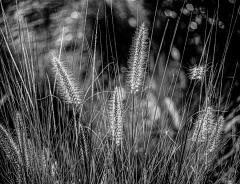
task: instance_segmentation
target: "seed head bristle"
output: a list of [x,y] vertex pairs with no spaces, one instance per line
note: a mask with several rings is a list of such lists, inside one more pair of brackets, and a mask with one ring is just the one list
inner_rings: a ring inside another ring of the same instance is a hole
[[20,151],[13,139],[11,134],[0,124],[0,146],[2,150],[3,150],[6,155],[6,156],[9,160],[16,168],[16,175],[17,183],[21,183],[22,179],[21,174],[21,169],[20,164],[22,163],[21,154],[20,156]]
[[83,92],[80,90],[78,85],[72,74],[62,62],[55,56],[53,56],[52,61],[53,67],[53,71],[56,73],[58,86],[60,91],[60,93],[66,101],[68,103],[79,105],[82,104],[83,98]]
[[116,93],[116,99],[117,97],[116,102],[116,144],[118,147],[121,143],[123,134],[123,111],[122,96],[119,89],[118,88],[114,90],[118,91]]
[[122,99],[121,89],[118,87],[116,87],[108,103],[108,112],[110,127],[111,135],[113,139],[117,146],[120,146],[122,141],[123,133],[123,127],[124,117],[123,112],[124,114]]
[[202,65],[198,66],[195,66],[189,69],[189,78],[192,80],[203,80],[206,74],[207,69],[206,66]]
[[146,70],[148,51],[148,41],[149,43],[148,36],[148,30],[144,23],[143,23],[136,32],[133,41],[130,52],[130,57],[128,62],[129,66],[129,69],[127,77],[127,81],[129,89],[131,94],[134,94],[138,92],[141,87],[143,83],[145,70]]
[[22,156],[24,163],[24,165],[25,163],[28,169],[30,165],[29,164],[29,158],[27,141],[26,132],[26,128],[25,123],[22,118],[21,114],[18,112],[16,113],[15,126],[17,135],[19,146],[20,153]]
[[210,106],[209,106],[202,112],[201,112],[197,119],[196,124],[195,122],[195,127],[192,138],[192,141],[197,142],[207,142],[208,139],[212,133],[212,127],[214,126],[215,120],[215,115],[212,107]]
[[221,137],[224,123],[224,119],[223,116],[220,116],[218,119],[213,125],[211,129],[212,131],[210,136],[206,145],[206,148],[204,152],[205,159],[205,163],[206,167],[209,167],[214,159],[215,159],[217,148],[219,145],[221,141]]
[[111,132],[111,135],[114,139],[115,135],[115,116],[116,102],[115,104],[116,95],[115,90],[111,95],[111,96],[108,102],[108,117],[110,125],[109,127]]
[[212,133],[210,139],[208,148],[208,152],[212,152],[215,151],[215,150],[217,147],[220,141],[222,131],[224,123],[224,117],[222,116],[220,116],[217,121],[212,128]]
[[89,152],[87,140],[86,133],[84,130],[83,126],[81,124],[80,126],[80,149],[81,159],[83,162],[87,159],[88,159]]
[[0,141],[1,147],[5,153],[9,160],[10,160],[14,163],[19,163],[21,162],[20,151],[17,146],[12,137],[10,133],[0,124]]

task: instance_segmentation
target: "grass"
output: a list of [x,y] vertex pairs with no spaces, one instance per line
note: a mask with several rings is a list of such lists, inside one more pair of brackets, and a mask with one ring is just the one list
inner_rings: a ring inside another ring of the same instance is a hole
[[[1,97],[0,152],[2,164],[0,176],[3,183],[65,183],[69,184],[78,183],[141,183],[145,184],[152,183],[216,183],[230,182],[237,183],[238,173],[238,159],[239,149],[229,155],[222,155],[221,151],[225,149],[230,138],[226,136],[225,128],[227,123],[223,116],[228,107],[231,90],[231,85],[229,94],[223,94],[224,85],[222,81],[225,58],[217,67],[214,63],[209,64],[208,57],[212,56],[212,44],[215,50],[213,25],[207,34],[199,64],[190,69],[190,83],[180,107],[176,105],[175,99],[179,94],[177,81],[181,73],[181,61],[175,77],[169,77],[169,70],[171,50],[166,55],[166,64],[161,63],[161,52],[169,23],[168,19],[156,56],[153,67],[151,59],[153,40],[153,32],[144,24],[140,25],[133,38],[128,65],[127,72],[122,72],[119,67],[118,62],[110,63],[99,73],[98,68],[98,55],[101,61],[101,53],[98,49],[100,34],[97,28],[99,21],[97,16],[96,25],[92,35],[92,47],[87,48],[91,67],[89,77],[83,80],[79,80],[74,70],[79,70],[68,65],[64,43],[64,34],[62,34],[60,47],[54,50],[60,55],[54,57],[50,51],[48,60],[47,73],[41,80],[34,70],[38,61],[37,50],[32,49],[34,41],[30,40],[31,30],[24,22],[18,22],[18,26],[27,28],[18,30],[19,36],[26,35],[20,39],[20,48],[22,54],[18,55],[11,38],[12,34],[10,24],[5,21],[5,29],[0,29],[6,53],[2,53],[1,60]],[[170,44],[172,48],[181,17],[180,15],[176,23]],[[107,88],[102,80],[105,73],[110,77]],[[111,76],[110,67],[115,68],[115,77]],[[237,145],[238,141],[234,140],[233,147]],[[185,45],[184,50],[189,48]],[[191,31],[189,27],[187,34]]]

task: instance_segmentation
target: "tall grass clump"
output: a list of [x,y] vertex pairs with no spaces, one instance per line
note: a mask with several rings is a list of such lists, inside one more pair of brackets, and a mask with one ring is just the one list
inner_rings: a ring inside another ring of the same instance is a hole
[[149,42],[148,33],[148,29],[144,23],[141,23],[143,24],[139,27],[134,36],[132,45],[130,51],[130,57],[128,61],[128,66],[129,70],[127,76],[127,82],[130,93],[133,94],[137,93],[141,88],[144,82],[147,63]]

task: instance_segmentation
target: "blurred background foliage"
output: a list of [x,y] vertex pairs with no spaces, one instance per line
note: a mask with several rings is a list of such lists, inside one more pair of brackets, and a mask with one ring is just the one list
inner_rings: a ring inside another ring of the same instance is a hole
[[[1,23],[2,30],[4,33],[4,22],[8,21],[9,29],[13,36],[10,40],[16,51],[21,51],[19,28],[18,23],[23,22],[23,29],[28,29],[28,36],[33,41],[37,43],[32,48],[33,52],[37,53],[38,60],[37,64],[44,67],[47,61],[46,54],[59,47],[63,36],[63,45],[65,52],[69,55],[77,55],[71,59],[68,57],[69,62],[74,63],[80,63],[79,57],[86,62],[89,58],[90,53],[89,48],[93,48],[93,36],[97,24],[99,59],[105,65],[111,62],[118,62],[120,67],[126,67],[126,63],[129,53],[129,47],[132,41],[132,37],[137,26],[144,22],[149,26],[152,33],[152,44],[153,62],[163,57],[158,56],[158,50],[164,35],[163,45],[160,51],[160,55],[165,57],[165,63],[168,59],[181,63],[181,67],[186,74],[189,67],[207,60],[210,65],[214,62],[214,67],[218,67],[224,62],[224,67],[223,83],[226,84],[232,80],[235,70],[237,71],[239,58],[238,45],[240,37],[239,18],[239,2],[232,0],[213,0],[209,1],[205,0],[198,1],[168,0],[124,0],[120,1],[112,0],[84,0],[68,1],[44,0],[40,1],[34,0],[30,0],[18,1],[16,7],[16,2],[8,0],[3,0],[1,10],[2,14]],[[236,73],[234,86],[238,86],[238,71]],[[80,77],[86,77],[84,71]],[[63,31],[62,27],[66,27],[62,36]],[[38,72],[41,74],[45,71]]]

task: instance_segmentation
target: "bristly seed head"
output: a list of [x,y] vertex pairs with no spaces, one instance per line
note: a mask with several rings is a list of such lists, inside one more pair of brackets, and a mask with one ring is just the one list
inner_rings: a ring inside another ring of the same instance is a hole
[[130,57],[128,62],[129,66],[129,69],[127,77],[127,83],[131,94],[134,94],[138,92],[142,85],[144,81],[144,74],[146,69],[146,65],[147,61],[149,40],[148,39],[148,30],[144,23],[143,23],[135,34],[131,48],[130,53]]
[[212,133],[212,129],[215,123],[215,115],[212,107],[210,106],[209,106],[202,112],[201,112],[197,119],[195,126],[194,133],[193,131],[192,141],[197,142],[207,142],[207,141],[210,137]]
[[60,61],[57,57],[53,55],[52,61],[53,67],[53,71],[56,73],[57,77],[58,86],[61,94],[68,104],[69,103],[78,105],[82,104],[83,98],[82,100],[83,94],[83,93],[79,88],[79,86],[72,75],[73,74],[69,71],[67,69]]
[[24,164],[27,166],[28,169],[30,167],[29,160],[28,148],[27,143],[27,135],[26,135],[27,133],[26,126],[21,114],[18,111],[16,114],[15,125],[18,141],[19,145],[19,149],[23,159]]
[[206,151],[211,152],[215,151],[217,147],[220,142],[221,134],[223,129],[224,121],[224,117],[221,115],[218,119],[217,121],[212,128],[212,133],[210,138],[211,138],[209,142],[208,149],[208,150]]
[[213,125],[211,129],[212,129],[210,137],[209,137],[207,142],[205,151],[204,152],[205,163],[206,167],[209,167],[215,158],[216,154],[218,150],[218,146],[220,145],[221,141],[221,137],[224,124],[224,119],[222,115],[218,117],[218,119]]
[[20,151],[17,145],[14,141],[11,134],[0,124],[0,146],[1,148],[4,152],[7,158],[9,159],[16,169],[16,175],[17,183],[21,183],[23,181],[21,175],[21,169],[22,159],[20,153]]
[[205,155],[206,154],[210,154],[208,153],[214,152],[218,145],[220,141],[221,134],[223,127],[224,123],[224,119],[222,115],[221,115],[217,120],[213,109],[211,106],[208,106],[205,111],[201,113],[198,118],[195,125],[195,129],[192,137],[192,141],[197,142],[203,142],[207,143],[207,147]]
[[115,89],[108,103],[108,112],[110,127],[111,135],[113,139],[117,146],[120,146],[122,141],[123,133],[124,112],[123,107],[121,90],[119,87],[115,87]]
[[192,80],[203,80],[206,74],[207,69],[206,66],[202,65],[198,66],[195,66],[189,69],[189,78]]

